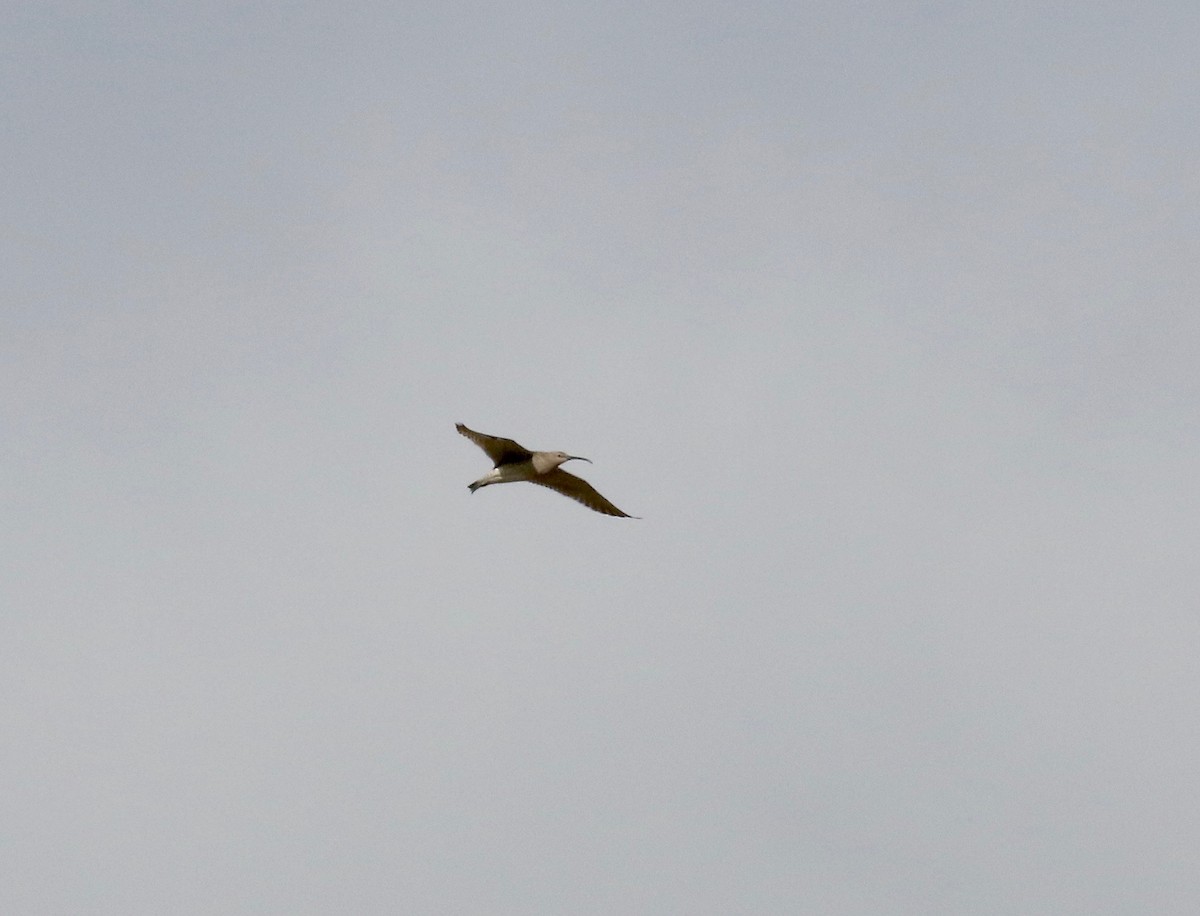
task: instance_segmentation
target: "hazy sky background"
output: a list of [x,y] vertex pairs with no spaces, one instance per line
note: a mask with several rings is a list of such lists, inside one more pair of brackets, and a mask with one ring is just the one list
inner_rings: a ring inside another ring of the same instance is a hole
[[[4,169],[0,170],[0,685],[0,910],[6,913],[1193,914],[1200,911],[1200,104],[1200,8],[1194,3],[840,3],[18,3],[0,17]],[[595,460],[577,470],[638,521],[606,518],[536,486],[465,489],[490,465],[454,422]]]

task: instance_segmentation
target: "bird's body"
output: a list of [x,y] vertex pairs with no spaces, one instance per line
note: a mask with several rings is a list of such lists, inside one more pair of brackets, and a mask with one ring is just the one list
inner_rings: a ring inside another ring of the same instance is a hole
[[491,484],[526,481],[547,487],[567,496],[600,513],[618,517],[633,517],[622,511],[601,495],[586,481],[562,469],[560,465],[569,460],[590,460],[560,452],[528,450],[513,440],[475,432],[459,422],[456,426],[457,431],[480,447],[494,463],[495,468],[468,486],[471,492]]

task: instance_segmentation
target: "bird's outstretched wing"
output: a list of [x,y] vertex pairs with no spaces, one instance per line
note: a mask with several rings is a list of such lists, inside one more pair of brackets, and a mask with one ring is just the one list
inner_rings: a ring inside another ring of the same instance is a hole
[[530,478],[530,482],[552,489],[581,503],[585,506],[600,513],[612,516],[634,518],[618,508],[604,497],[587,481],[560,468],[558,468],[543,474],[535,474]]
[[473,442],[483,450],[494,463],[496,467],[505,464],[526,461],[532,457],[532,452],[513,440],[484,434],[471,430],[461,423],[457,423],[456,428],[459,433]]

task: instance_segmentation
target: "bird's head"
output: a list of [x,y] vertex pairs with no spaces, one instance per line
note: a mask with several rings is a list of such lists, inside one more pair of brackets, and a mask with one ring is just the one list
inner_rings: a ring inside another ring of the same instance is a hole
[[581,460],[588,461],[589,459],[572,456],[560,451],[535,452],[532,460],[535,471],[539,474],[545,474],[557,468],[562,464],[571,460]]
[[582,460],[591,463],[590,459],[585,458],[578,456],[570,456],[563,452],[559,451],[551,453],[551,457],[554,463],[554,466],[558,466],[570,460]]

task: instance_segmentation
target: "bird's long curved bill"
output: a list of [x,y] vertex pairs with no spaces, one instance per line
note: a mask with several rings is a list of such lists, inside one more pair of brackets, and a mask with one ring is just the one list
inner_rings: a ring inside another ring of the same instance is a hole
[[590,459],[584,458],[580,456],[569,456],[568,460],[581,460],[589,462],[587,463],[592,463]]

